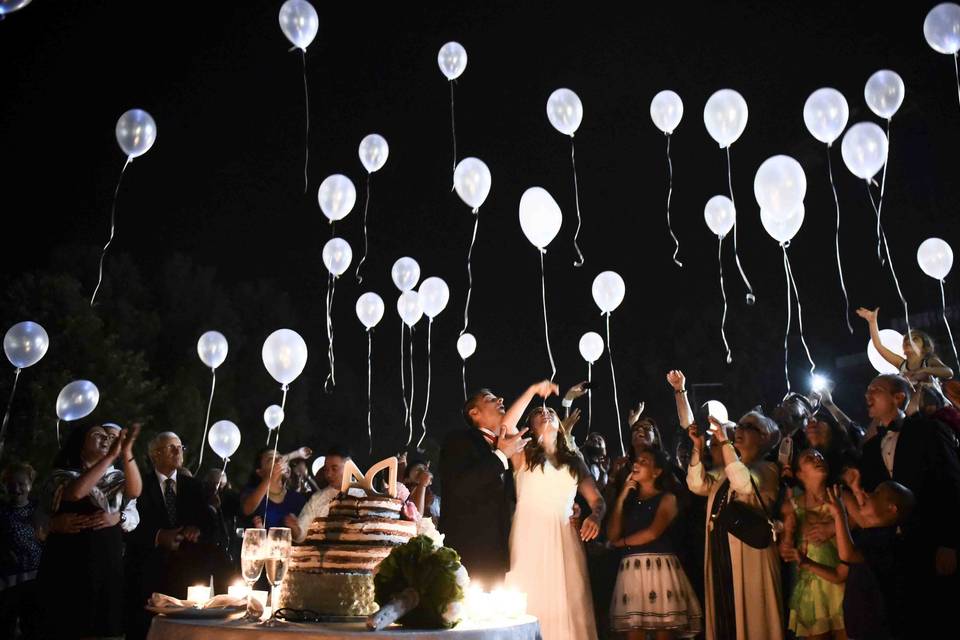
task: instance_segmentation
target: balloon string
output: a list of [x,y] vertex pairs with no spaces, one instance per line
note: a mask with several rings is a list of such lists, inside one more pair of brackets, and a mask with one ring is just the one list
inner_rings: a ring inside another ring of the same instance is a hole
[[426,419],[429,411],[430,395],[432,384],[432,363],[431,352],[432,330],[432,324],[433,320],[431,317],[428,322],[428,343],[427,347],[428,363],[428,383],[424,411],[421,422],[422,434],[417,444],[417,448],[419,451],[427,433]]
[[811,375],[815,372],[816,366],[812,357],[804,336],[802,318],[802,308],[797,287],[790,262],[785,250],[784,250],[787,268],[789,274],[790,282],[796,302],[798,311],[798,326],[800,333],[801,342],[804,348],[806,355],[811,366],[810,371]]
[[783,263],[786,285],[786,311],[786,326],[784,340],[784,368],[788,395],[791,390],[791,386],[789,374],[789,365],[788,340],[791,323],[791,314],[792,310],[791,297],[791,289],[789,273],[786,250],[786,243],[780,243],[783,250]]
[[199,474],[202,463],[210,417],[216,382],[216,376],[215,369],[211,368],[212,374],[212,379],[211,388],[203,433],[200,443],[200,454],[195,473],[195,475]]
[[465,306],[464,315],[464,326],[460,334],[461,335],[467,331],[468,325],[468,317],[473,284],[472,275],[472,254],[474,247],[478,229],[479,219],[478,209],[474,209],[473,213],[475,217],[475,222],[471,242],[468,251],[467,262],[468,284],[468,289]]
[[960,100],[960,68],[958,68],[958,55],[956,52],[953,57],[955,69],[955,73],[957,81],[958,93],[958,100]]
[[[891,119],[887,119],[886,131],[888,151],[886,161],[884,162],[883,171],[881,176],[879,201],[876,207],[877,225],[877,256],[882,266],[884,262],[881,252],[881,237],[883,236],[881,226],[881,216],[884,199],[886,182],[887,168],[889,164],[890,152]],[[883,241],[887,242],[884,236]]]
[[5,435],[11,412],[12,404],[17,386],[19,376],[21,372],[21,368],[15,368],[15,374],[14,381],[8,401],[3,419],[0,425],[0,456],[2,456],[5,440]]
[[307,77],[306,68],[306,48],[302,49],[304,94],[305,98],[305,151],[304,174],[304,195],[308,190],[308,172],[309,150],[309,98]]
[[556,378],[556,368],[550,343],[546,306],[545,282],[544,259],[545,250],[540,249],[541,276],[542,292],[542,299],[544,319],[544,327],[547,351],[551,367],[552,373],[550,378],[551,382]]
[[411,325],[410,330],[409,359],[410,369],[410,414],[408,420],[409,432],[407,446],[409,446],[412,440],[414,409],[414,397],[415,385],[413,356],[414,354],[414,346],[413,335],[414,329]]
[[[944,288],[944,282],[941,278],[939,282],[940,284],[943,313],[943,319],[947,329],[949,338],[958,367],[960,367],[960,358],[958,355],[957,349],[949,322],[948,322],[946,314],[946,308]],[[2,437],[0,437],[0,447],[2,447]]]
[[463,360],[462,369],[463,388],[464,396],[464,401],[468,400],[467,399],[466,374],[466,359]]
[[271,464],[271,474],[268,483],[268,489],[264,497],[263,528],[267,528],[267,511],[269,504],[269,486],[272,482],[273,473],[277,456],[279,437],[279,433],[281,426],[280,424],[276,429],[276,435],[273,453],[273,458],[274,464]]
[[720,285],[723,301],[723,311],[721,321],[721,335],[727,353],[726,358],[727,365],[732,362],[732,353],[725,334],[725,321],[727,314],[728,307],[724,283],[722,259],[722,248],[723,236],[719,236],[718,259]]
[[281,410],[285,409],[285,404],[287,396],[288,388],[289,388],[287,384],[283,384],[281,388],[282,388],[282,395]]
[[845,304],[845,320],[847,324],[849,333],[853,334],[853,328],[850,319],[850,311],[848,294],[845,285],[843,274],[841,261],[839,240],[840,228],[840,207],[832,169],[832,157],[830,151],[830,147],[828,144],[827,151],[828,171],[831,187],[835,202],[836,212],[836,234],[835,238],[836,254],[839,278]]
[[[733,227],[735,261],[744,283],[748,290],[746,297],[747,304],[753,304],[755,298],[752,287],[741,264],[739,257],[737,239],[737,222],[735,221]],[[732,171],[731,164],[730,145],[725,148],[726,153],[728,180],[728,187],[731,201],[734,205],[734,210],[736,208],[732,183]]]
[[58,417],[56,424],[56,432],[58,447],[63,446],[61,445],[60,428],[60,420]]
[[367,329],[368,343],[368,382],[367,386],[368,394],[368,413],[367,418],[368,428],[369,454],[372,454],[372,367],[372,334],[370,328]]
[[335,290],[336,276],[332,273],[328,275],[328,289],[326,309],[326,317],[328,341],[328,357],[330,370],[324,384],[324,389],[326,393],[331,393],[335,385],[334,335],[333,334],[332,307]]
[[269,445],[269,441],[270,439],[272,434],[272,430],[268,428],[267,438],[266,441],[266,445]]
[[573,262],[575,267],[581,267],[584,263],[584,257],[578,245],[577,241],[581,227],[581,216],[579,198],[578,180],[575,161],[575,143],[574,138],[571,134],[571,162],[573,170],[573,174],[575,191],[575,200],[577,216],[577,226],[574,237],[574,247],[579,258]]
[[[591,431],[592,427],[592,389],[588,388],[587,392],[588,398],[588,426],[587,435],[589,435]],[[588,383],[592,383],[592,363],[588,362]]]
[[670,208],[673,188],[673,177],[672,160],[670,150],[671,142],[671,138],[670,134],[666,134],[666,154],[668,166],[668,189],[667,196],[666,215],[669,233],[675,244],[675,250],[673,254],[673,260],[678,267],[683,267],[682,263],[678,260],[677,256],[679,251],[679,242],[672,228]]
[[[886,260],[889,266],[891,274],[893,278],[897,292],[903,305],[905,317],[905,323],[907,327],[907,335],[912,339],[912,331],[910,324],[908,305],[906,300],[902,292],[890,253],[889,244],[884,231],[881,226],[880,231],[881,237],[886,253]],[[871,191],[867,183],[867,191],[872,205],[879,220],[879,210]]]
[[[457,163],[457,149],[455,125],[455,114],[454,91],[454,80],[449,80],[450,88],[451,120],[452,136],[453,158],[452,168],[453,167],[452,175],[455,175]],[[455,190],[455,181],[451,188],[451,192]]]
[[363,279],[360,273],[361,267],[367,258],[368,250],[368,242],[367,219],[368,210],[370,199],[370,187],[372,174],[368,172],[366,183],[366,198],[364,207],[363,222],[364,253],[357,266],[355,277],[359,285]]
[[612,353],[612,344],[610,338],[610,313],[606,312],[606,328],[607,346],[610,363],[615,408],[619,439],[621,450],[621,455],[626,455],[623,438],[622,427],[619,410],[619,406],[614,365]]
[[128,157],[121,171],[116,185],[111,207],[110,230],[108,241],[103,247],[99,263],[98,278],[97,284],[91,297],[90,304],[92,308],[94,306],[96,297],[103,280],[103,268],[107,251],[113,240],[115,235],[116,206],[119,190],[126,170],[133,159],[132,155]]
[[[404,337],[404,330],[405,324],[401,319],[401,340],[400,344],[401,358],[400,367],[402,396],[405,409],[404,422],[404,426],[409,422],[410,410],[406,394],[405,373],[405,360]],[[408,439],[407,446],[410,443],[410,439]]]

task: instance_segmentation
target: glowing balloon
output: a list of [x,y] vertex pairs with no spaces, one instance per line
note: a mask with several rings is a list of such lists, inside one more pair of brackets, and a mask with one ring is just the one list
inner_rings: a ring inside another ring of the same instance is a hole
[[928,238],[918,247],[917,258],[918,264],[925,274],[937,280],[944,280],[952,268],[953,254],[951,246],[940,238]]
[[477,344],[476,338],[471,333],[464,333],[457,339],[457,350],[461,358],[465,360],[474,354]]
[[669,90],[659,91],[653,99],[650,106],[650,112],[651,118],[656,127],[666,134],[671,135],[680,122],[683,115],[683,104],[679,94]]
[[222,420],[213,424],[210,428],[208,436],[208,441],[212,450],[219,456],[224,459],[228,458],[235,453],[240,444],[241,438],[241,434],[237,425],[230,421],[226,420]]
[[340,276],[348,269],[352,259],[352,250],[349,244],[341,238],[331,238],[325,245],[322,251],[322,259],[325,266],[329,272],[335,276]]
[[379,134],[373,133],[364,137],[359,146],[358,152],[361,161],[366,170],[370,173],[376,172],[384,166],[388,158],[389,152],[389,147],[387,141]]
[[581,124],[583,113],[582,103],[576,93],[569,89],[563,88],[554,91],[548,99],[546,108],[549,121],[554,128],[566,135],[573,136]]
[[729,89],[723,89],[714,93],[708,100],[704,109],[704,122],[709,135],[723,148],[730,146],[741,136],[746,127],[748,116],[747,104],[743,96],[736,91]]
[[857,177],[869,181],[878,173],[887,160],[888,148],[888,139],[882,128],[871,122],[861,122],[854,125],[844,134],[841,149],[843,160],[848,169]]
[[313,6],[305,0],[287,0],[281,7],[279,14],[279,21],[280,27],[286,37],[295,47],[305,51],[317,35],[319,24],[318,14]]
[[265,367],[270,375],[278,382],[284,385],[290,384],[301,374],[306,364],[308,353],[306,344],[299,334],[289,329],[280,329],[275,331],[265,340],[262,350],[262,359]]
[[595,332],[586,332],[581,338],[579,342],[579,350],[584,360],[591,364],[597,361],[603,352],[604,346],[603,340],[601,336]]
[[754,187],[755,197],[761,209],[775,215],[787,215],[802,204],[806,191],[806,178],[802,167],[796,160],[789,156],[783,155],[776,155],[763,162],[758,169],[755,176]]
[[600,309],[602,313],[609,313],[616,309],[623,301],[625,294],[625,283],[621,276],[615,272],[611,271],[606,271],[597,275],[592,284],[592,294],[596,304]]
[[395,262],[391,271],[391,276],[395,285],[401,292],[411,290],[418,283],[420,276],[420,268],[416,260],[410,257],[402,257]]
[[284,410],[278,405],[274,404],[269,406],[265,411],[263,416],[264,422],[268,430],[274,430],[282,423],[285,417]]
[[445,77],[449,80],[454,80],[460,76],[465,70],[467,63],[467,53],[462,45],[456,42],[448,42],[439,50],[438,57],[438,64]]
[[705,403],[708,415],[723,423],[729,422],[729,415],[727,409],[723,403],[715,400],[710,400]]
[[803,113],[804,122],[807,128],[816,139],[830,146],[842,133],[848,123],[849,115],[848,103],[842,93],[832,88],[822,88],[813,92],[808,98],[804,106]]
[[432,319],[444,310],[447,305],[450,296],[449,289],[444,280],[438,277],[428,277],[420,285],[418,292],[419,296],[419,302],[424,314]]
[[734,204],[727,196],[721,195],[716,195],[709,200],[705,206],[704,213],[704,218],[707,225],[713,233],[722,238],[732,229],[736,221],[736,212]]
[[5,355],[14,367],[21,369],[29,367],[37,363],[46,353],[49,347],[49,336],[42,326],[32,321],[24,321],[14,325],[6,332],[3,343]]
[[318,474],[323,467],[325,463],[325,456],[318,456],[312,464],[311,470],[314,476]]
[[418,291],[404,291],[399,297],[397,303],[397,311],[402,320],[407,326],[412,327],[420,320],[423,314],[423,310],[420,304]]
[[482,206],[490,191],[492,178],[487,165],[482,161],[473,157],[463,158],[457,165],[454,174],[454,186],[457,193],[466,204],[475,210]]
[[538,248],[543,249],[555,238],[562,224],[562,215],[559,207],[549,192],[540,187],[531,187],[525,191],[521,198],[519,206],[519,216],[521,228],[529,241]]
[[208,331],[203,334],[198,341],[197,348],[200,359],[206,366],[212,369],[216,369],[224,362],[228,352],[228,342],[224,335],[216,331]]
[[385,307],[383,300],[378,294],[372,292],[368,292],[361,295],[358,299],[356,305],[356,313],[360,321],[367,329],[371,329],[377,325],[384,315]]
[[[867,344],[867,353],[869,361],[879,374],[894,374],[899,372],[898,368],[884,359],[873,345],[872,340]],[[882,345],[899,356],[905,358],[903,347],[903,335],[896,331],[891,329],[884,329],[880,331],[880,340]]]
[[891,70],[879,70],[870,77],[865,85],[864,94],[867,105],[877,116],[887,119],[891,119],[903,103],[905,91],[903,80],[897,73]]
[[803,223],[805,212],[805,207],[802,203],[787,215],[777,214],[761,208],[761,221],[764,228],[770,236],[780,243],[788,242],[796,235]]
[[318,190],[318,201],[324,215],[332,222],[343,219],[353,209],[356,199],[356,190],[351,180],[342,174],[334,174],[324,179]]
[[0,0],[0,17],[18,10],[28,5],[32,0]]
[[140,156],[147,152],[154,144],[157,134],[157,127],[155,121],[149,113],[140,109],[132,109],[125,112],[119,119],[116,126],[116,136],[118,144],[126,155],[132,159]]
[[87,416],[95,409],[99,401],[99,391],[95,384],[88,380],[76,380],[63,387],[56,400],[56,410],[59,420],[70,421],[78,420]]
[[924,21],[923,28],[924,36],[929,46],[937,52],[944,54],[955,55],[960,51],[960,6],[954,3],[945,2],[937,5],[929,11]]

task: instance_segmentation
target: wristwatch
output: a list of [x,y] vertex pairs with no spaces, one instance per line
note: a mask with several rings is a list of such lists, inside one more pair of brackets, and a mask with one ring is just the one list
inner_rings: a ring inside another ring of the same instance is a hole
[[564,397],[561,403],[563,407],[568,408],[572,406],[573,402],[573,400],[569,399],[566,397]]
[[120,514],[120,518],[119,522],[121,525],[125,523],[126,519],[125,512],[121,511]]

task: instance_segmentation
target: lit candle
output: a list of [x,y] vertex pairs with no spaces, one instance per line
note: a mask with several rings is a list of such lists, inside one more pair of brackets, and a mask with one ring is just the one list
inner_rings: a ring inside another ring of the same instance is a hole
[[245,584],[241,583],[235,583],[237,584],[230,585],[228,589],[228,595],[233,598],[246,598],[248,594],[249,590]]
[[193,603],[194,605],[199,607],[210,599],[210,587],[207,585],[188,586],[187,600]]

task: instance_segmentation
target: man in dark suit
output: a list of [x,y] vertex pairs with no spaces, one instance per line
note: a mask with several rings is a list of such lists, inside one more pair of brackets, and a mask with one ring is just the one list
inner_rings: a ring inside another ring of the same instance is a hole
[[143,490],[137,505],[141,521],[134,531],[127,535],[125,559],[128,597],[127,640],[145,637],[152,617],[143,608],[152,592],[158,592],[181,598],[185,598],[188,585],[208,584],[210,575],[215,575],[219,591],[225,591],[230,572],[229,564],[221,550],[216,547],[216,520],[206,498],[200,481],[181,471],[184,449],[178,436],[171,432],[163,432],[149,442],[149,455],[154,468],[143,477]]
[[529,440],[523,437],[527,429],[518,432],[516,426],[529,402],[536,396],[545,398],[558,392],[557,386],[548,380],[530,386],[507,410],[502,399],[486,388],[474,393],[465,402],[463,414],[469,428],[451,433],[445,438],[440,457],[440,474],[444,495],[439,524],[440,529],[445,535],[445,545],[457,550],[473,582],[488,589],[501,584],[510,565],[509,550],[509,536],[515,502],[515,496],[510,458],[522,450]]
[[943,424],[919,413],[906,418],[903,412],[913,394],[910,383],[900,375],[889,374],[876,377],[867,388],[866,397],[869,415],[879,424],[877,435],[864,444],[860,467],[862,488],[872,492],[882,481],[893,480],[909,488],[916,498],[916,505],[909,519],[902,527],[902,552],[897,562],[902,566],[900,591],[903,600],[893,613],[897,632],[906,633],[918,623],[916,616],[923,611],[923,622],[935,630],[956,604],[947,602],[955,592],[957,581],[957,550],[960,544],[960,462],[950,444],[950,435]]

